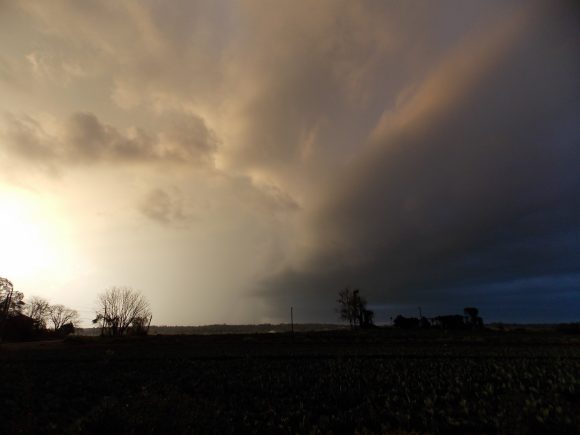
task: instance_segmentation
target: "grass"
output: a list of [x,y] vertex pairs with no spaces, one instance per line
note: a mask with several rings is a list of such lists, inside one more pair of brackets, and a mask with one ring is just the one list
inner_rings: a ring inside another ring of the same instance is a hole
[[404,332],[383,328],[367,332],[342,331],[290,334],[264,334],[201,336],[157,336],[125,338],[73,337],[66,340],[44,343],[4,344],[0,352],[0,433],[6,433],[247,433],[572,433],[580,431],[580,337],[551,331],[535,332],[526,331],[465,333],[446,333],[439,331]]

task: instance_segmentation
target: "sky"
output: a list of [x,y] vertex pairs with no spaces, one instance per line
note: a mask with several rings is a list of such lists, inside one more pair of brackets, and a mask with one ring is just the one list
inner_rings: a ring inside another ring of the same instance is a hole
[[40,296],[78,310],[86,327],[94,316],[97,295],[112,286],[129,286],[142,292],[151,304],[155,325],[286,322],[292,305],[296,322],[337,322],[336,295],[344,287],[360,288],[381,324],[398,314],[416,315],[418,305],[426,316],[461,313],[464,306],[477,306],[485,321],[566,322],[580,319],[580,9],[575,1],[434,1],[260,0],[24,1],[0,0],[0,273],[27,297]]

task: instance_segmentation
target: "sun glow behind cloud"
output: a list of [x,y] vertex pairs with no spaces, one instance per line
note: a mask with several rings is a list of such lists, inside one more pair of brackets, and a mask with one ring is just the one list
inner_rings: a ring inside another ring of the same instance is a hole
[[0,188],[0,268],[1,276],[9,277],[16,283],[26,282],[38,276],[65,274],[70,265],[70,258],[67,257],[66,234],[49,208],[44,206],[42,201],[34,195],[15,188]]

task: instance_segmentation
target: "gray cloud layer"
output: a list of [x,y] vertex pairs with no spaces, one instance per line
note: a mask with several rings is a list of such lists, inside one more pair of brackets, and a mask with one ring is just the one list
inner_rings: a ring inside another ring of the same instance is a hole
[[141,163],[162,161],[192,164],[212,165],[213,155],[217,148],[217,140],[213,132],[208,129],[202,119],[194,115],[179,114],[168,118],[162,130],[154,134],[139,128],[134,128],[127,132],[123,132],[118,129],[99,120],[95,114],[87,112],[76,112],[50,132],[40,121],[30,116],[6,113],[4,117],[4,128],[0,132],[8,157],[15,156],[24,160],[58,167],[77,164],[116,163]]
[[[360,286],[371,303],[384,310],[382,320],[397,307],[422,305],[434,311],[478,304],[496,318],[526,300],[529,319],[568,319],[577,305],[569,302],[578,292],[580,255],[579,156],[580,85],[579,12],[574,2],[462,1],[377,2],[325,1],[174,2],[171,7],[154,1],[90,2],[56,0],[48,7],[43,1],[3,6],[11,20],[0,18],[0,27],[17,42],[3,46],[0,62],[0,86],[12,100],[0,106],[6,113],[0,125],[0,150],[5,164],[35,165],[53,172],[90,167],[95,171],[135,169],[127,183],[133,189],[128,202],[174,244],[158,260],[160,269],[171,269],[184,260],[168,252],[205,261],[205,252],[219,252],[206,264],[201,284],[188,269],[175,292],[196,302],[195,287],[200,285],[212,294],[236,294],[250,305],[246,319],[280,320],[293,304],[306,320],[334,320],[333,303],[337,289],[346,285]],[[195,234],[204,240],[198,246],[186,241]],[[267,314],[256,313],[255,297]]]
[[[320,294],[319,301],[330,299],[340,285],[360,285],[377,304],[422,304],[435,309],[476,302],[493,312],[493,306],[508,301],[511,294],[474,292],[473,287],[518,281],[525,283],[510,290],[520,293],[511,308],[534,298],[534,292],[550,293],[560,280],[578,273],[580,230],[580,174],[578,170],[580,138],[579,34],[566,9],[549,8],[505,22],[460,46],[401,109],[387,113],[378,124],[369,146],[344,170],[310,223],[316,249],[304,267],[284,270],[265,282],[276,307],[294,303],[309,294]],[[529,288],[523,278],[553,276],[544,287]],[[302,309],[316,313],[316,303]]]
[[139,205],[140,211],[149,218],[164,224],[172,223],[179,224],[189,221],[194,217],[184,213],[182,201],[178,192],[169,192],[165,190],[157,188],[150,191],[143,199]]

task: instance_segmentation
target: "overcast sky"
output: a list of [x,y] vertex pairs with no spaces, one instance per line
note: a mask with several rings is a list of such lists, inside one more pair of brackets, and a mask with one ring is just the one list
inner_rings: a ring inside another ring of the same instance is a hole
[[111,285],[126,285],[142,291],[152,304],[155,324],[195,324],[287,321],[290,305],[295,307],[296,321],[336,321],[336,292],[346,286],[359,287],[382,323],[398,313],[412,315],[420,305],[426,315],[461,313],[464,306],[478,306],[485,320],[544,322],[580,320],[580,10],[574,1],[284,1],[64,1],[0,1],[0,276],[11,279],[17,290],[78,309],[86,325],[94,315],[96,295]]

